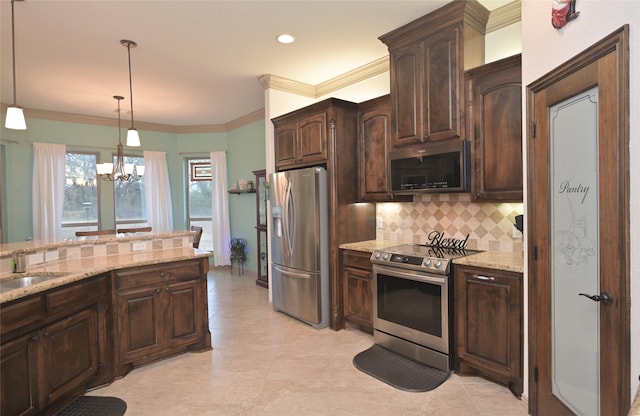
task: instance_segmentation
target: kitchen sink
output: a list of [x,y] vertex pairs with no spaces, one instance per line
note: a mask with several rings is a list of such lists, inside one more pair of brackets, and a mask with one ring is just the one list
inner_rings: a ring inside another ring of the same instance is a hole
[[47,274],[43,275],[37,274],[31,274],[0,281],[0,293],[8,292],[16,289],[28,287],[35,284],[58,278],[65,275],[65,273],[59,273],[55,274]]

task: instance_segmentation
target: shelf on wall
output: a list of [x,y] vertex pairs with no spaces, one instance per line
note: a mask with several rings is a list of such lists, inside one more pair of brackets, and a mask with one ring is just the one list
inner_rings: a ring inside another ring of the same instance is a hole
[[231,189],[233,190],[228,190],[228,193],[233,194],[255,194],[256,192],[256,190],[243,190]]

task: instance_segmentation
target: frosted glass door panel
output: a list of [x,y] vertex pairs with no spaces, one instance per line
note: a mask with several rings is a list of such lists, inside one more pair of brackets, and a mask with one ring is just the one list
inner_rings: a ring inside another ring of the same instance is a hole
[[552,292],[552,344],[553,394],[578,415],[589,416],[599,416],[599,401],[599,311],[600,303],[578,295],[582,293],[596,295],[600,293],[599,287],[598,146],[598,92],[596,87],[550,108],[551,130],[551,168]]

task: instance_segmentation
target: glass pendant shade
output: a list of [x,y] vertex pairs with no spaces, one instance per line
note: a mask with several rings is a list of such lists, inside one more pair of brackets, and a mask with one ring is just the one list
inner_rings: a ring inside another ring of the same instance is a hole
[[140,177],[144,176],[145,170],[145,166],[143,165],[139,165],[137,166],[136,167],[136,172],[139,177]]
[[128,130],[127,137],[127,143],[126,141],[127,146],[132,147],[137,147],[141,146],[139,135],[137,129],[132,128]]
[[23,110],[19,107],[15,106],[8,106],[7,109],[5,121],[5,126],[7,129],[22,130],[26,130],[26,124]]

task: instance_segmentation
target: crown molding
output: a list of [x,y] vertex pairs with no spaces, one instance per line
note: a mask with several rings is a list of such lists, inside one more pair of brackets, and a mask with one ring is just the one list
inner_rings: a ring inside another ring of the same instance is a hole
[[315,98],[326,95],[332,92],[349,86],[389,71],[390,69],[390,64],[389,57],[388,55],[377,60],[321,83],[316,86],[316,96]]
[[265,74],[259,77],[258,81],[262,84],[265,89],[273,89],[304,96],[314,99],[365,80],[372,77],[389,71],[390,66],[388,55],[377,60],[365,65],[316,85],[307,84],[270,74]]
[[316,87],[312,85],[293,80],[275,75],[271,74],[263,74],[258,79],[265,89],[269,88],[304,96],[312,98],[316,98]]
[[[236,129],[264,118],[264,109],[260,109],[231,121],[223,125],[176,126],[165,124],[140,121],[136,121],[136,127],[140,130],[153,131],[176,134],[211,133],[224,133]],[[118,127],[117,119],[113,119],[104,117],[92,116],[27,108],[23,108],[26,118],[30,118],[73,123],[80,124],[85,124],[110,127]],[[7,104],[2,103],[0,107],[3,114],[6,112]]]
[[521,21],[521,0],[516,0],[492,11],[490,14],[486,30],[487,33],[498,30]]

